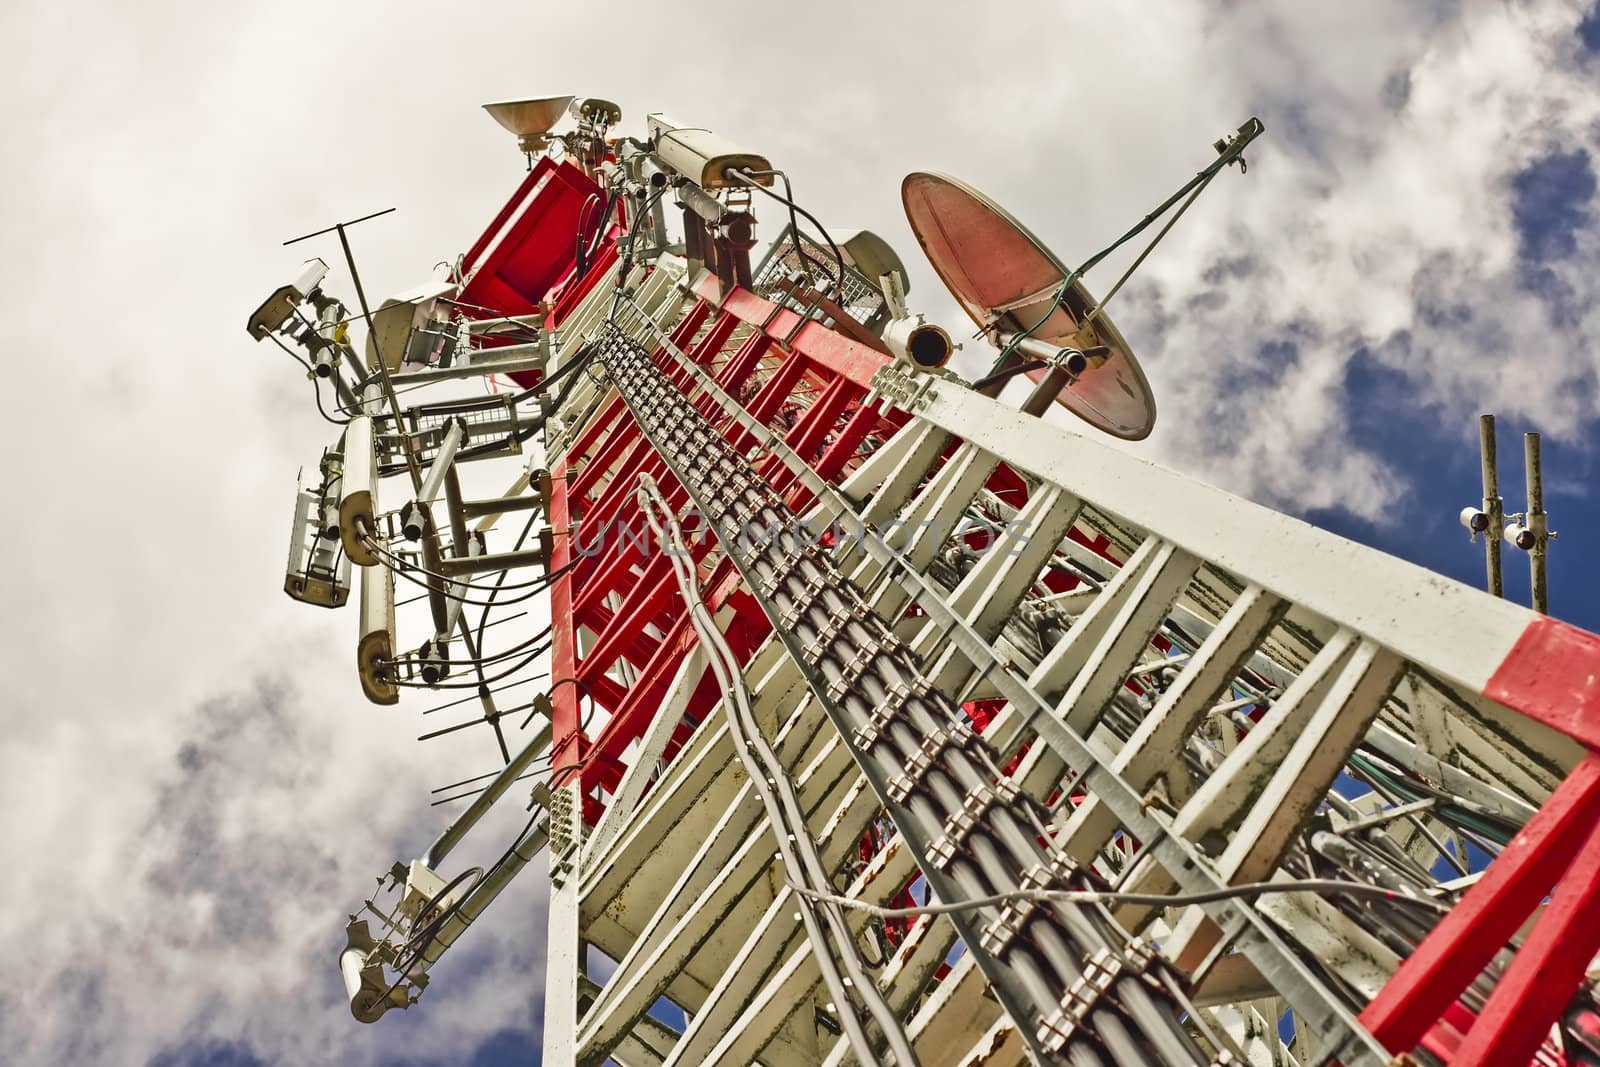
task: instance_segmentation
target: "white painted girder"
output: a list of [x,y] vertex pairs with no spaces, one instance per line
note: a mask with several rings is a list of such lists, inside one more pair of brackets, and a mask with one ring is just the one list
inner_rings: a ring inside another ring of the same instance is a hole
[[1259,1002],[1218,1007],[1212,1014],[1216,1026],[1220,1027],[1233,1042],[1249,1067],[1299,1067],[1299,1061],[1283,1047],[1277,1035],[1275,1024],[1267,1019],[1254,1005]]
[[1481,692],[1530,622],[1529,610],[1495,598],[1386,554],[1345,540],[1302,522],[1068,431],[1042,432],[1038,420],[960,386],[937,381],[920,396],[916,415],[1005,460],[1011,467],[1065,488],[1132,525],[1170,540],[1192,554],[1328,619],[1332,619],[1473,692]]
[[[581,923],[579,917],[579,887],[577,877],[571,875],[558,882],[553,878],[547,912],[545,1006],[543,1021],[543,1062],[555,1064],[572,1063],[575,1054],[579,984],[583,972],[581,954]],[[578,787],[575,783],[565,787],[576,802]],[[558,863],[554,840],[551,849],[551,864]]]
[[[603,1055],[681,971],[711,984],[739,957],[742,940],[759,907],[772,897],[752,897],[744,887],[770,865],[772,851],[758,801],[746,784],[722,814],[675,883],[651,909],[632,944],[611,950],[623,960],[584,1024],[585,1063]],[[804,734],[818,740],[818,751],[795,781],[812,824],[820,824],[819,845],[836,863],[845,856],[879,809],[836,736],[820,730],[821,709],[803,698],[779,732],[780,739]],[[743,777],[737,762],[730,760],[718,777]],[[772,704],[774,690],[762,688],[757,704]],[[607,905],[607,914],[620,917],[630,908]],[[800,927],[794,923],[784,936],[798,939]],[[788,751],[804,755],[809,747],[797,744]],[[658,858],[653,867],[670,869],[670,864]],[[701,1009],[704,997],[685,1006]],[[711,952],[714,942],[722,942],[723,952]],[[783,672],[775,663],[768,680]],[[822,818],[837,806],[832,818]]]
[[739,782],[724,773],[733,757],[726,724],[715,720],[705,723],[671,767],[671,771],[649,796],[640,814],[634,818],[604,854],[590,859],[582,869],[584,915],[590,916],[609,905],[627,888],[632,899],[649,908],[680,873],[675,869],[664,879],[650,868],[656,860],[672,861],[676,856],[655,856],[660,844],[676,826],[691,832],[703,832],[717,821],[738,791]]
[[[954,926],[946,916],[923,915],[917,918],[877,981],[890,1007],[902,1016],[916,1006],[938,968],[948,957],[958,938]],[[860,1067],[847,1041],[841,1038],[835,1045],[826,1062],[831,1067]]]
[[[1404,704],[1386,705],[1387,688],[1379,686],[1353,715],[1352,704],[1325,699],[1331,679],[1322,669],[1332,648],[1335,668],[1351,653],[1352,635],[1321,614],[1332,601],[1327,589],[1314,583],[1293,585],[1294,595],[1309,589],[1314,610],[1273,584],[1283,572],[1281,559],[1267,559],[1264,570],[1253,557],[1234,552],[1206,556],[1211,565],[1203,568],[1194,546],[1216,547],[1215,526],[1198,539],[1164,519],[1177,517],[1166,501],[1145,499],[1155,490],[1141,482],[1140,493],[1123,492],[1111,506],[1118,518],[1105,524],[1117,543],[1137,548],[1100,595],[1079,594],[1072,605],[1082,613],[1068,635],[1030,669],[1030,683],[1060,699],[1062,712],[1077,730],[1086,731],[1119,688],[1127,670],[1149,656],[1148,639],[1170,610],[1191,611],[1208,620],[1244,617],[1236,633],[1224,632],[1210,668],[1199,654],[1200,671],[1181,670],[1175,696],[1170,689],[1128,749],[1103,730],[1095,735],[1128,778],[1165,782],[1171,801],[1190,809],[1202,796],[1188,797],[1188,773],[1183,769],[1184,745],[1226,686],[1240,655],[1271,654],[1287,674],[1310,663],[1273,710],[1305,708],[1314,734],[1327,751],[1309,752],[1315,742],[1272,737],[1287,730],[1253,731],[1212,776],[1239,781],[1242,767],[1267,776],[1264,788],[1248,792],[1243,809],[1228,810],[1228,799],[1210,798],[1210,818],[1191,815],[1189,823],[1173,829],[1196,841],[1233,830],[1237,869],[1269,874],[1305,808],[1327,788],[1328,768],[1335,770],[1376,717],[1389,749],[1404,750],[1418,763],[1432,759],[1441,772],[1453,773],[1499,799],[1498,807],[1524,803],[1493,786],[1492,738],[1516,737],[1520,750],[1537,753],[1549,732],[1469,694],[1450,713],[1469,722],[1445,752],[1431,752],[1449,728],[1450,717],[1430,707],[1425,722],[1407,722],[1404,733],[1384,726],[1405,713]],[[945,430],[915,419],[858,470],[849,491],[881,525],[896,515],[913,523],[893,529],[888,537],[923,571],[954,525],[935,530],[917,524],[917,518],[958,515],[974,499],[999,457],[1022,469],[1058,473],[1037,450],[1021,449],[1035,467],[1016,462],[1015,439],[997,431],[965,443],[903,507],[895,507],[920,483],[948,440]],[[784,717],[774,708],[792,758],[805,766],[800,778],[810,797],[812,815],[834,812],[824,823],[829,844],[851,843],[876,806],[863,792],[841,749],[823,726],[819,710],[802,702],[795,714]],[[724,1036],[715,1054],[732,1062],[760,1047],[775,1018],[791,1020],[817,982],[801,973],[805,963],[793,930],[756,929],[741,945],[737,971],[746,977],[765,966],[778,968],[756,993],[765,1006]],[[1042,556],[1017,565],[992,554],[981,559],[950,596],[972,622],[968,600],[987,611],[982,630],[1004,620],[1037,576]],[[1329,932],[1352,925],[1319,901],[1295,910],[1286,898],[1274,898],[1269,906],[1282,915],[1322,923]],[[1558,770],[1532,760],[1515,788],[1533,801]],[[785,661],[769,662],[765,677],[792,692],[804,689],[803,679]],[[1352,958],[1336,967],[1370,984],[1390,963]],[[1068,825],[1068,840],[1099,841],[1113,825],[1100,815],[1094,833],[1083,833],[1094,812]],[[992,728],[997,740],[1025,741],[1032,733],[1004,712]],[[910,598],[897,583],[879,587],[879,606],[892,616]],[[1060,767],[1040,769],[1036,760],[1030,792],[1048,794],[1060,777]],[[925,627],[917,651],[938,657],[942,641],[933,627]],[[1414,622],[1376,619],[1358,612],[1364,634]],[[1208,489],[1203,526],[1215,516],[1218,498],[1232,507],[1232,499]],[[1397,675],[1405,665],[1390,649],[1368,645]],[[1241,595],[1226,570],[1243,577],[1268,576]],[[869,583],[880,565],[868,559],[855,569],[856,580]],[[1151,516],[1162,519],[1158,537],[1141,535]],[[1087,561],[1104,575],[1114,568],[1093,555]],[[1036,501],[1058,491],[1047,483],[1033,493]],[[1086,494],[1099,510],[1107,507],[1098,490]],[[1194,932],[1184,927],[1175,943],[1194,941]],[[1275,805],[1247,800],[1271,792]],[[959,423],[962,437],[975,432],[971,421]],[[1462,678],[1462,668],[1453,660],[1449,677]],[[697,1062],[680,1046],[678,1062]],[[903,988],[891,979],[890,992],[904,997]],[[1060,482],[1081,492],[1082,481],[1066,481]],[[1307,908],[1330,912],[1307,919]],[[750,948],[760,947],[766,955],[752,958]],[[712,1012],[722,1010],[713,991]],[[958,662],[945,650],[945,665]],[[1417,613],[1409,604],[1398,614]],[[1179,502],[1194,504],[1193,493]],[[1281,628],[1271,630],[1282,612]],[[1027,660],[1014,654],[1013,665]],[[937,402],[927,410],[940,414]]]
[[[676,1032],[653,1018],[647,1016],[640,1019],[634,1029],[619,1042],[611,1057],[621,1067],[660,1067],[670,1052],[678,1037]],[[579,980],[580,1006],[591,1003],[601,988],[585,975]]]
[[986,994],[987,984],[971,953],[965,953],[953,966],[950,973],[913,1017],[910,1030],[915,1049],[924,1067],[954,1067],[971,1044],[971,1034],[986,1028],[1003,1016],[998,1004]]
[[[730,855],[714,868],[701,868],[709,877],[689,898],[674,898],[682,907],[658,909],[622,959],[581,1025],[580,1042],[584,1050],[607,1050],[628,1031],[666,989],[674,975],[683,970],[713,931],[727,923],[739,928],[737,911],[770,904],[772,896],[769,892],[764,900],[751,892],[774,863],[773,848],[765,835],[751,834],[735,843]],[[683,1005],[698,1012],[702,1001]]]
[[[787,1018],[787,1005],[805,1001],[823,987],[811,946],[805,942],[792,894],[785,888],[770,908],[738,964],[728,972],[720,989],[723,1000],[715,1001],[716,1020],[726,1030],[705,1062],[716,1062],[715,1056],[732,1056],[759,1051],[766,1040],[772,1017]],[[894,838],[853,881],[844,895],[876,904],[887,903],[916,869],[910,854]],[[846,920],[858,938],[868,919],[860,911],[846,911]],[[763,965],[770,967],[780,956],[784,962],[774,971],[762,971]],[[684,1063],[700,1063],[688,1056],[693,1047],[686,1045]],[[757,987],[756,974],[768,975]],[[780,952],[772,952],[781,940],[784,947]],[[728,1063],[744,1063],[748,1060],[731,1059]]]
[[669,686],[660,708],[616,791],[584,846],[584,858],[586,863],[603,854],[632,816],[658,762],[679,725],[694,690],[707,666],[704,651],[697,646],[687,654]]
[[[1264,753],[1274,747],[1270,737],[1259,746],[1249,745],[1259,733],[1286,735],[1292,744],[1274,767],[1268,757],[1225,764],[1206,785],[1217,782],[1228,806],[1250,804],[1238,819],[1238,828],[1214,864],[1222,876],[1237,884],[1265,880],[1279,863],[1293,836],[1325,795],[1398,680],[1405,664],[1393,653],[1366,640],[1357,645],[1328,693],[1302,716],[1294,708],[1274,707],[1245,739],[1238,752]],[[1205,915],[1192,909],[1178,924],[1164,951],[1187,971],[1195,968],[1221,935]],[[1175,830],[1184,826],[1187,804],[1175,821]]]
[[[1283,608],[1283,602],[1255,586],[1242,593],[1233,607],[1202,644],[1111,763],[1114,769],[1141,791],[1163,782],[1166,798],[1179,804],[1193,792],[1183,758],[1184,746],[1204,717],[1229,687],[1239,667],[1266,629],[1275,624]],[[1076,859],[1086,862],[1108,844],[1118,827],[1116,818],[1091,794],[1071,815],[1056,844]]]
[[[1013,522],[963,578],[949,598],[952,609],[966,619],[978,633],[991,640],[997,639],[1075,521],[1079,501],[1050,487],[1038,491]],[[961,694],[973,684],[974,664],[954,647],[944,647],[946,634],[935,621],[924,624],[913,643],[913,650],[931,667],[927,672],[931,685]]]

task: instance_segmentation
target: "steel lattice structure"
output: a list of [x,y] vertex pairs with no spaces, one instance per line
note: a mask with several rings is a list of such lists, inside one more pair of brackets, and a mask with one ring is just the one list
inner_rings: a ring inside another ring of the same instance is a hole
[[[615,105],[565,98],[491,106],[530,154],[530,173],[465,257],[416,292],[354,314],[322,290],[319,266],[278,291],[251,321],[333,386],[348,423],[298,496],[286,591],[323,607],[343,604],[360,574],[358,674],[370,700],[394,704],[404,689],[463,688],[498,738],[502,764],[458,797],[472,802],[420,859],[394,867],[389,904],[351,922],[341,963],[358,1019],[413,1004],[441,956],[533,856],[547,847],[551,866],[543,1062],[554,1064],[1308,1064],[1600,1062],[1591,967],[1600,934],[1588,911],[1600,895],[1600,638],[1153,465],[1038,416],[1122,340],[1098,350],[993,331],[1008,351],[1047,352],[1027,403],[942,369],[949,338],[905,311],[903,272],[880,239],[809,239],[776,203],[773,251],[752,271],[754,193],[782,200],[765,159],[654,115],[647,139],[614,135]],[[448,873],[448,855],[481,816],[533,774],[529,824],[492,867]],[[550,627],[493,654],[484,635],[502,594],[546,609]],[[503,374],[521,391],[431,398],[428,391]],[[509,492],[477,497],[468,467],[515,471]],[[1074,271],[1048,299],[1087,330]],[[682,207],[681,240],[668,231],[665,204]],[[551,134],[570,103],[575,130]],[[397,578],[418,592],[397,608]],[[362,359],[349,325],[368,330]]]

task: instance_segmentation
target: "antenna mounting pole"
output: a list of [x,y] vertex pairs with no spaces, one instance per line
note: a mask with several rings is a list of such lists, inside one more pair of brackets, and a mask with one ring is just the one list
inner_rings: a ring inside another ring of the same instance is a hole
[[1535,539],[1529,551],[1531,578],[1531,597],[1533,609],[1542,614],[1547,613],[1548,605],[1547,572],[1547,558],[1549,534],[1547,513],[1543,507],[1541,441],[1538,432],[1524,433],[1527,499],[1526,526]]
[[285,241],[286,246],[331,232],[337,232],[367,328],[378,355],[378,376],[384,396],[394,420],[395,431],[401,442],[414,490],[421,490],[423,477],[410,437],[405,428],[400,407],[389,373],[381,339],[376,332],[369,307],[346,233],[347,227],[393,212],[396,208],[389,208],[346,222],[337,223],[332,226]]
[[1495,415],[1481,413],[1479,421],[1484,514],[1488,517],[1488,526],[1485,532],[1486,575],[1488,592],[1497,597],[1503,596],[1503,583],[1501,557],[1501,544],[1504,528],[1504,516],[1503,503],[1498,490],[1495,426]]

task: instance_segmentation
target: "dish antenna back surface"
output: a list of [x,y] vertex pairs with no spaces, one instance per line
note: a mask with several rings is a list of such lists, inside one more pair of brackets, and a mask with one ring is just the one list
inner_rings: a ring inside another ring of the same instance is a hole
[[[955,178],[931,172],[913,172],[902,182],[902,199],[910,226],[934,269],[969,316],[996,342],[999,334],[1027,329],[1049,313],[1031,337],[1050,345],[1086,350],[1104,346],[1110,353],[1096,359],[1054,400],[1094,427],[1122,439],[1139,440],[1149,436],[1155,420],[1155,403],[1149,384],[1123,336],[1103,313],[1083,324],[1096,302],[1080,282],[1075,282],[1060,307],[1050,310],[1058,289],[1070,272],[1038,238],[992,199]],[[1045,378],[1047,369],[1027,372],[1036,382]]]
[[484,104],[483,109],[504,128],[519,137],[519,146],[524,153],[535,153],[543,150],[548,141],[547,134],[567,112],[574,99],[573,95],[566,95]]

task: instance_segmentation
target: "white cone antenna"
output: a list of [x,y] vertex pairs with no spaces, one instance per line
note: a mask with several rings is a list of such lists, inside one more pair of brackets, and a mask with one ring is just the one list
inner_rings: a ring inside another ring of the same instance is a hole
[[519,138],[519,149],[529,155],[542,152],[549,143],[548,133],[566,114],[574,99],[572,95],[566,95],[484,104],[483,109],[504,128]]

